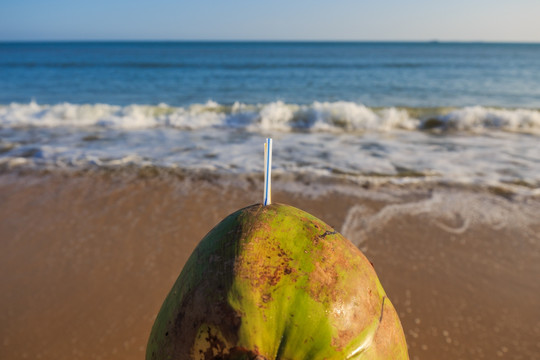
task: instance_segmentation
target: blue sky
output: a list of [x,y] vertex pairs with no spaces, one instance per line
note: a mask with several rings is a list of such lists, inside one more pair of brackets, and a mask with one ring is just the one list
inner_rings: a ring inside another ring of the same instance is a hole
[[224,40],[402,40],[513,41],[540,42],[540,0],[377,0],[290,1],[207,0],[189,1],[156,0],[152,1],[130,0],[2,0],[0,7],[0,40]]

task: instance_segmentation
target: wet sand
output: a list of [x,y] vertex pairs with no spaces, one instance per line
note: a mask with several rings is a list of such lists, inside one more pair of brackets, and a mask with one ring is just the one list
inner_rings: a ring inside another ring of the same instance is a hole
[[[134,175],[128,171],[111,173],[102,171],[74,175],[65,173],[37,173],[15,174],[8,171],[0,175],[0,349],[1,359],[142,359],[151,326],[162,302],[198,241],[225,216],[239,208],[261,201],[262,192],[259,183],[248,179],[233,180],[206,176],[183,176],[149,173]],[[483,191],[438,186],[402,188],[338,185],[279,179],[274,180],[273,199],[308,211],[339,230],[361,248],[372,262],[387,293],[399,313],[407,338],[411,359],[540,359],[540,216],[540,199],[515,197]]]

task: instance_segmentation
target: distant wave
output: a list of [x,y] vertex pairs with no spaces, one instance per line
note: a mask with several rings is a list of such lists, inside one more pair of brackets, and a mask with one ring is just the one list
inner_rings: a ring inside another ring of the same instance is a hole
[[120,106],[105,104],[80,104],[63,103],[54,105],[38,104],[34,102],[26,104],[14,103],[7,105],[0,105],[0,126],[5,128],[34,127],[99,127],[125,129],[137,129],[170,127],[186,130],[215,127],[244,129],[248,131],[266,131],[353,132],[405,130],[409,131],[468,132],[478,133],[492,131],[518,132],[540,135],[540,111],[532,109],[517,109],[493,108],[478,106],[459,108],[401,108],[397,107],[371,108],[358,103],[341,101],[333,102],[314,102],[308,105],[288,104],[279,101],[263,104],[250,105],[237,102],[232,105],[221,105],[211,100],[204,104],[195,104],[185,107],[172,107],[165,104],[154,106],[137,104],[126,106]]
[[71,61],[61,62],[10,62],[0,63],[0,67],[9,68],[113,68],[125,68],[148,69],[173,68],[184,69],[214,69],[237,70],[260,70],[283,69],[321,69],[325,70],[334,69],[363,69],[386,68],[424,68],[441,66],[433,63],[410,62],[366,63],[361,63],[347,62],[341,63],[329,62],[325,63],[304,61],[300,62],[263,62],[259,63],[249,62],[213,62],[209,63],[201,62],[146,62],[142,61],[124,62],[89,62],[83,61],[75,62]]

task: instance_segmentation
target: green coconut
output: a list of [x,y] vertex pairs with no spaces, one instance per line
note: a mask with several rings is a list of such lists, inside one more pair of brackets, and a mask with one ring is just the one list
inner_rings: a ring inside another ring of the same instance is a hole
[[146,360],[183,359],[291,359],[408,359],[407,346],[397,313],[384,291],[370,262],[352,243],[322,221],[305,212],[290,206],[275,204],[269,206],[253,205],[231,214],[206,235],[193,252],[162,306],[151,332],[146,353]]

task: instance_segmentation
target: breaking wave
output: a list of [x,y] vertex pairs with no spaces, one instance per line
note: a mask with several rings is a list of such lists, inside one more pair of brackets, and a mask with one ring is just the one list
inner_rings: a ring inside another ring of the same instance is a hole
[[237,128],[252,131],[276,131],[341,132],[390,131],[394,130],[452,132],[469,132],[478,133],[496,130],[497,131],[540,134],[540,111],[535,109],[520,109],[494,108],[478,106],[459,108],[402,108],[398,107],[376,108],[368,107],[358,103],[341,101],[333,102],[314,102],[308,105],[290,104],[279,101],[263,104],[252,105],[237,102],[232,105],[222,105],[212,101],[202,104],[195,104],[184,107],[173,107],[162,103],[156,106],[135,104],[127,106],[120,106],[105,104],[80,104],[64,103],[52,105],[40,104],[33,102],[26,104],[14,103],[7,105],[0,105],[0,126],[6,128],[33,127],[99,127],[119,129],[139,129],[167,127],[188,130],[193,130],[212,127],[221,128]]

